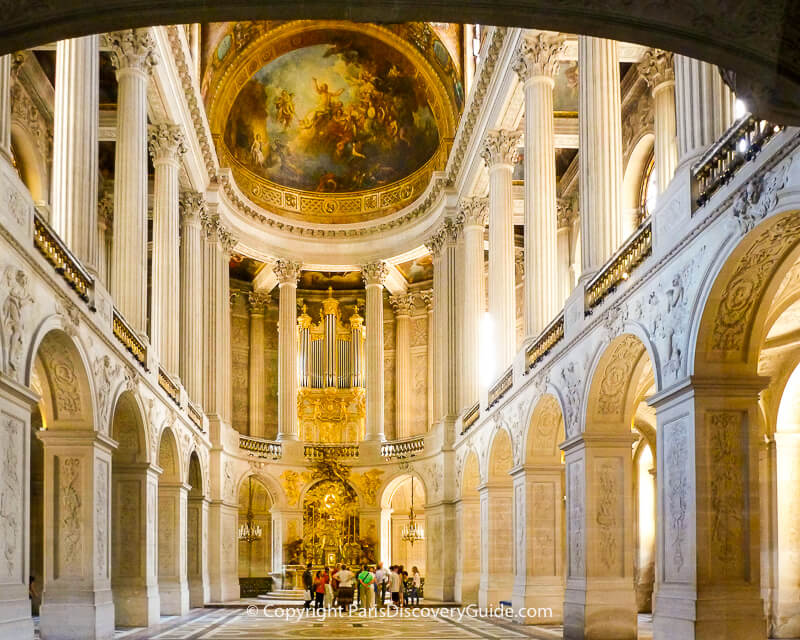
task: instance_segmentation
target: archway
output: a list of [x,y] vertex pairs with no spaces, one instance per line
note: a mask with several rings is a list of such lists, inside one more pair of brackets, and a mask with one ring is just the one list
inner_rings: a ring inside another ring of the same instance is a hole
[[208,505],[200,461],[197,451],[193,451],[189,459],[188,479],[189,489],[187,509],[187,536],[186,540],[187,556],[187,578],[189,590],[189,607],[202,607],[209,599],[208,566],[207,542],[208,538]]
[[119,396],[112,415],[111,436],[119,444],[112,457],[112,586],[114,598],[116,625],[124,627],[145,627],[158,623],[160,616],[160,601],[155,563],[157,536],[156,514],[158,487],[158,471],[149,462],[147,438],[142,411],[135,395],[128,390]]
[[158,464],[162,471],[158,487],[158,579],[161,604],[161,615],[183,615],[189,611],[189,593],[187,575],[187,520],[188,486],[184,482],[176,439],[170,427],[165,427],[162,432],[159,448]]
[[[271,572],[272,567],[271,546],[271,534],[272,518],[271,511],[273,503],[265,485],[255,475],[250,475],[241,483],[238,496],[239,500],[239,508],[238,517],[240,533],[244,525],[252,530],[257,527],[260,531],[260,538],[247,540],[240,536],[238,545],[239,571],[240,584],[245,583],[256,585],[261,584],[256,580],[242,580],[246,579],[261,579],[261,583]],[[242,593],[246,591],[243,584]]]
[[[629,155],[623,176],[622,191],[623,238],[628,238],[637,228],[644,213],[641,209],[642,180],[646,179],[648,166],[653,156],[654,138],[653,133],[645,133],[636,142]],[[656,170],[652,169],[651,174]]]
[[461,488],[459,499],[456,505],[456,518],[458,525],[456,529],[456,550],[455,600],[463,604],[474,604],[478,603],[482,548],[482,528],[480,524],[480,499],[478,489],[481,483],[478,458],[474,451],[470,451],[466,458],[460,480]]
[[479,593],[479,603],[481,607],[498,604],[502,601],[511,601],[513,586],[513,559],[514,553],[512,516],[513,512],[512,479],[509,473],[513,465],[513,456],[510,434],[503,428],[499,428],[494,436],[489,453],[487,480],[479,489],[480,501],[481,528],[486,532],[486,539],[482,540],[481,553],[481,571]]
[[408,527],[412,505],[412,485],[413,487],[413,513],[415,522],[424,535],[425,525],[425,515],[424,506],[426,499],[425,486],[417,476],[407,474],[396,477],[385,490],[382,501],[388,516],[388,538],[385,542],[389,550],[385,562],[386,566],[401,565],[410,573],[413,566],[417,566],[422,576],[426,576],[426,539],[418,540],[412,543],[403,539],[403,529]]

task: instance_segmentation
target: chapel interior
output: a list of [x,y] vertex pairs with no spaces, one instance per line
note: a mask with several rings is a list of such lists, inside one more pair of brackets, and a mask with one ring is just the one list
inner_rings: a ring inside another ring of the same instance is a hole
[[[289,9],[276,3],[116,1],[0,3],[0,180],[0,640],[195,637],[532,638],[575,640],[755,640],[800,638],[800,164],[800,42],[798,9],[744,0],[741,13],[679,1],[669,17],[623,1],[560,12],[538,1],[424,8],[388,3],[312,2]],[[380,564],[419,568],[423,606],[508,608],[504,621],[478,612],[477,618],[285,620],[248,612],[248,606],[303,609],[305,568]]]

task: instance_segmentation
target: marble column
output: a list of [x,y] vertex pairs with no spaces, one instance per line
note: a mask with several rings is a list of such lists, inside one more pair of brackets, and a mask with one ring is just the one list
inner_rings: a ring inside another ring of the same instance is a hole
[[647,399],[649,405],[655,408],[657,420],[657,501],[656,592],[654,610],[654,637],[675,640],[741,640],[766,637],[767,631],[760,588],[760,534],[758,442],[763,439],[760,429],[762,418],[759,396],[769,379],[763,377],[729,375],[724,378],[692,376]]
[[302,267],[300,263],[287,260],[278,260],[273,269],[279,281],[279,300],[278,347],[279,351],[278,382],[278,393],[279,415],[278,440],[297,440],[299,435],[297,408],[298,379],[297,364],[298,345],[297,332],[297,306],[296,297],[297,283]]
[[383,332],[383,286],[389,270],[384,262],[376,262],[361,266],[366,292],[366,312],[365,316],[366,330],[366,430],[365,441],[381,441],[385,439],[384,427]]
[[115,626],[115,611],[111,587],[110,562],[111,546],[111,453],[116,444],[99,431],[40,430],[35,434],[44,443],[44,516],[45,532],[43,601],[40,611],[40,634],[43,639],[113,638]]
[[470,496],[462,496],[456,504],[456,540],[457,554],[455,580],[455,601],[465,605],[478,603],[478,599],[480,576],[480,546],[481,532],[480,527],[475,525],[480,522],[480,504],[477,492],[472,491]]
[[11,54],[0,56],[0,156],[4,157],[6,160],[10,160],[12,155],[11,146]]
[[480,607],[497,606],[501,600],[507,601],[512,599],[514,580],[513,553],[513,525],[511,521],[513,510],[513,490],[511,485],[493,480],[479,488],[480,504],[480,524],[484,534],[481,538],[481,572],[479,584],[478,599]]
[[582,243],[582,272],[588,277],[602,267],[623,242],[622,202],[621,198],[622,176],[622,147],[619,60],[616,41],[586,36],[578,36],[579,87],[579,137],[580,159],[579,163],[581,235]]
[[97,268],[97,279],[107,287],[110,280],[110,260],[112,243],[113,223],[113,193],[107,191],[100,199],[97,205],[97,245],[98,249]]
[[181,156],[186,152],[183,133],[178,125],[160,124],[149,127],[149,148],[155,170],[153,214],[152,290],[151,295],[150,331],[151,345],[155,348],[161,367],[175,377],[179,371],[180,335],[180,291],[179,176]]
[[719,138],[734,120],[734,110],[735,96],[723,81],[718,69],[715,65],[681,55],[675,53],[674,60],[678,164],[692,163],[711,144]]
[[462,364],[461,371],[463,395],[462,410],[473,406],[479,399],[480,325],[483,311],[484,291],[484,233],[488,210],[488,198],[473,197],[461,200],[458,221],[462,229],[464,245],[464,260],[463,271],[460,276],[464,280],[461,324],[462,330]]
[[145,335],[147,315],[147,216],[148,202],[147,179],[147,90],[150,73],[155,61],[153,37],[148,30],[139,29],[108,33],[107,37],[112,47],[112,61],[117,70],[118,87],[117,132],[115,156],[114,205],[114,223],[112,253],[111,292],[116,306],[135,331]]
[[644,60],[639,65],[639,72],[646,80],[651,90],[654,102],[654,125],[655,129],[654,160],[659,194],[666,190],[674,174],[678,159],[676,120],[675,81],[673,54],[659,49],[651,49],[646,51]]
[[412,435],[412,404],[411,355],[410,316],[413,306],[413,294],[403,294],[405,295],[390,296],[389,300],[395,312],[395,323],[396,347],[395,351],[396,365],[396,438],[401,439],[406,438]]
[[440,291],[437,304],[438,332],[441,347],[439,353],[442,409],[441,418],[445,423],[444,443],[452,443],[455,435],[452,428],[459,411],[458,402],[459,398],[458,389],[459,381],[457,324],[459,320],[457,312],[456,281],[459,276],[456,271],[456,263],[458,228],[453,216],[445,218],[440,228],[441,242],[441,256],[439,265],[442,277],[439,281]]
[[557,203],[557,218],[558,222],[557,237],[558,268],[557,273],[559,307],[563,307],[574,286],[574,281],[572,247],[573,243],[572,232],[575,222],[575,216],[570,202],[563,199]]
[[114,461],[112,472],[112,587],[115,610],[115,624],[119,626],[146,627],[160,622],[160,601],[157,568],[158,538],[156,515],[158,504],[158,481],[160,470],[148,464],[122,464]]
[[97,218],[99,85],[99,36],[93,35],[61,41],[57,43],[52,174],[52,227],[87,269],[96,273],[98,265]]
[[426,347],[427,363],[427,428],[429,430],[434,421],[435,365],[434,344],[435,323],[433,289],[421,291],[419,295],[420,301],[426,306],[427,318],[427,343]]
[[187,547],[187,575],[189,591],[189,604],[192,608],[204,606],[210,599],[210,590],[208,566],[208,549],[209,501],[204,497],[200,495],[195,496],[190,493],[188,500],[187,515],[187,535],[189,543]]
[[249,370],[249,435],[257,437],[265,437],[265,412],[266,390],[265,361],[265,329],[264,325],[266,307],[269,301],[269,294],[255,291],[248,294],[248,305],[250,313],[250,347]]
[[553,107],[554,77],[558,71],[559,59],[565,45],[565,39],[558,34],[540,33],[525,39],[514,63],[514,68],[524,86],[525,110],[524,192],[525,196],[525,284],[525,335],[531,338],[538,336],[559,311],[561,301],[557,286],[557,236],[555,146]]
[[489,312],[492,318],[496,358],[492,377],[498,376],[512,363],[516,350],[515,264],[512,187],[512,172],[517,156],[518,133],[504,130],[488,133],[482,155],[489,172]]
[[203,300],[203,233],[202,218],[206,212],[206,203],[201,194],[194,192],[186,192],[181,195],[179,203],[181,231],[180,246],[180,326],[179,331],[180,339],[179,374],[190,401],[199,405],[203,400],[203,375],[204,371],[203,326],[204,307]]
[[187,523],[188,485],[181,483],[166,483],[161,481],[158,488],[158,579],[161,611],[161,615],[185,615],[189,609],[189,592],[187,574]]
[[450,501],[440,501],[434,504],[425,504],[426,562],[425,590],[426,598],[437,601],[450,602],[454,601],[455,587],[456,561],[457,556],[455,543],[457,526],[455,505]]

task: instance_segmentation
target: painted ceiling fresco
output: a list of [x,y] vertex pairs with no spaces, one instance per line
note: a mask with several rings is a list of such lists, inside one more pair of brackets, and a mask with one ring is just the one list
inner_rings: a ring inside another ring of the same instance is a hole
[[361,271],[341,272],[324,272],[318,271],[302,270],[297,286],[299,290],[320,290],[324,291],[331,287],[335,290],[343,290],[364,289]]
[[429,253],[414,260],[402,263],[396,265],[399,270],[409,284],[413,284],[433,279],[433,268],[432,257]]

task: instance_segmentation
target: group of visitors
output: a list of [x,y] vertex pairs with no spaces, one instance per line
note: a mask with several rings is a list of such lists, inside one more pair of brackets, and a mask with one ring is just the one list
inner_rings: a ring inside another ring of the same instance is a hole
[[387,591],[391,598],[391,606],[400,607],[411,605],[419,605],[419,599],[422,583],[422,578],[417,567],[412,567],[411,575],[400,565],[391,565],[387,571],[380,562],[374,569],[365,563],[357,574],[350,570],[343,564],[339,563],[331,570],[327,566],[313,574],[312,565],[309,562],[303,576],[303,584],[305,591],[305,608],[310,609],[312,600],[317,610],[335,607],[345,608],[350,606],[356,596],[359,608],[368,609],[385,606]]

